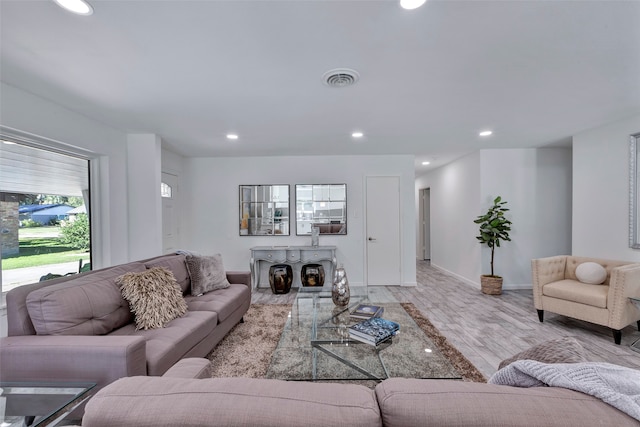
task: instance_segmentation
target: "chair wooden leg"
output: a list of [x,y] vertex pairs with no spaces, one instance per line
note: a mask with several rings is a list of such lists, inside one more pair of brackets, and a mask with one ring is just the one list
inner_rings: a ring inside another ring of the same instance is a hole
[[616,330],[612,329],[612,331],[614,339],[615,344],[620,345],[621,343],[621,330]]
[[544,310],[537,310],[538,315],[540,323],[541,322],[543,322],[544,316]]
[[637,323],[638,330],[640,331],[640,320],[638,320]]
[[239,323],[244,323],[245,321],[244,322],[244,317],[241,318]]

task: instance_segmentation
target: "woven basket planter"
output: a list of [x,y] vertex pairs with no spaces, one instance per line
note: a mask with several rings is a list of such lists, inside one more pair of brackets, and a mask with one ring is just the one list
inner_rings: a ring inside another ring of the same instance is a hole
[[501,295],[502,291],[503,278],[498,276],[482,275],[481,278],[481,289],[482,293],[490,295]]

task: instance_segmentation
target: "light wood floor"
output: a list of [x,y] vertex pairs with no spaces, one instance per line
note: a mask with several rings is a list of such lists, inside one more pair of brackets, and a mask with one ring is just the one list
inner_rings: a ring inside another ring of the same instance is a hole
[[[640,354],[630,349],[630,344],[640,338],[640,332],[632,325],[623,330],[621,345],[614,345],[611,331],[607,328],[546,312],[544,324],[539,322],[530,290],[505,291],[499,296],[484,295],[478,290],[441,270],[431,266],[428,261],[417,261],[417,287],[373,287],[372,292],[382,295],[389,294],[400,302],[411,302],[439,329],[441,333],[477,367],[487,378],[496,371],[500,361],[531,346],[547,340],[568,336],[574,337],[585,347],[589,360],[606,362],[640,369]],[[270,289],[253,290],[252,303],[274,304],[283,303],[293,303],[297,292],[281,295],[273,295]]]

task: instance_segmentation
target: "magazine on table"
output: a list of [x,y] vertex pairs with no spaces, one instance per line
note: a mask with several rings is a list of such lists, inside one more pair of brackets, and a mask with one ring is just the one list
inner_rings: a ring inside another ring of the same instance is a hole
[[373,318],[362,321],[349,327],[350,338],[373,345],[377,345],[393,336],[399,331],[400,327],[398,323],[378,317],[373,317]]
[[359,304],[350,314],[351,317],[361,319],[369,319],[373,317],[380,317],[384,311],[384,307],[368,304]]

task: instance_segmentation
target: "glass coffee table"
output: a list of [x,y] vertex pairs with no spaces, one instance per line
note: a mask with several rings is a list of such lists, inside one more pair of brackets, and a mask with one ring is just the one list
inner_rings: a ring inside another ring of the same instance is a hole
[[[398,302],[382,289],[353,289],[349,307],[337,307],[333,304],[330,292],[299,293],[295,301],[265,377],[289,380],[326,381],[348,381],[369,380],[380,381],[390,377],[461,379],[460,375]],[[350,313],[360,302],[385,307],[382,317],[401,324],[399,333],[382,344],[375,346],[350,339],[347,327],[362,320],[350,318]]]
[[34,427],[55,426],[76,408],[88,399],[91,395],[91,390],[95,387],[95,383],[40,383],[18,382],[0,382],[0,427]]

